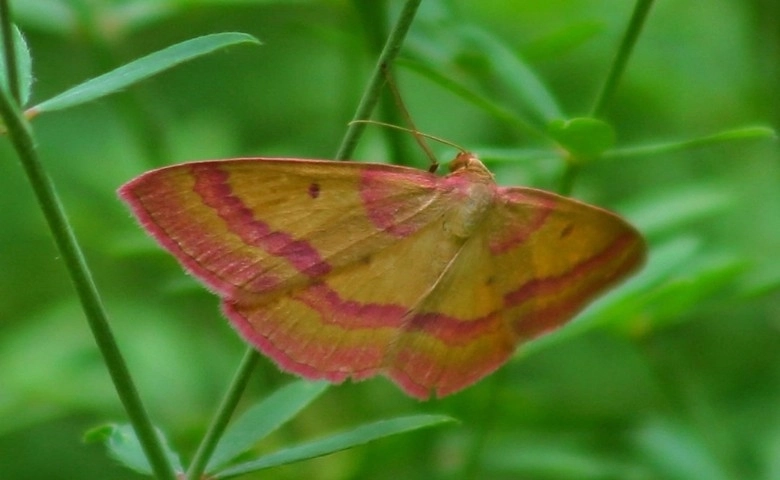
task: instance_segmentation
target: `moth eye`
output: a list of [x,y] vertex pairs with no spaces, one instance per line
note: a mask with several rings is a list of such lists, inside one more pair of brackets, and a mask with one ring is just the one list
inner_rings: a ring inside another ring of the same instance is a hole
[[570,223],[569,222],[561,231],[559,237],[561,238],[565,238],[570,235],[573,231],[574,229],[574,225]]

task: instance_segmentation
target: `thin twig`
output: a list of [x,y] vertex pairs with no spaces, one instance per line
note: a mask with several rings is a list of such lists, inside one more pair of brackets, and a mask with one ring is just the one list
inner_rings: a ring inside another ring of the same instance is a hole
[[3,52],[5,67],[5,75],[7,80],[9,91],[13,99],[16,101],[17,105],[21,105],[21,94],[17,59],[14,38],[14,28],[8,0],[0,0],[0,10],[2,13],[0,16],[0,33],[2,34]]
[[146,455],[158,479],[175,480],[175,472],[163,452],[163,448],[142,403],[108,322],[107,316],[95,284],[57,194],[53,184],[40,163],[35,149],[30,127],[6,92],[0,90],[0,113],[4,119],[10,137],[33,189],[78,295],[90,327],[116,389]]
[[[175,480],[176,476],[173,467],[164,453],[164,448],[142,403],[109,325],[107,316],[96,286],[52,182],[40,162],[35,147],[31,128],[9,93],[0,89],[0,111],[6,126],[9,137],[18,155],[78,295],[89,325],[116,389],[147,458],[157,478],[165,480]],[[4,25],[11,25],[7,2],[0,1],[0,22]]]
[[246,386],[259,357],[258,353],[253,347],[248,347],[237,371],[211,423],[195,454],[187,472],[187,479],[199,479],[204,472],[208,462],[224,432]]
[[[355,114],[353,120],[365,120],[369,118],[380,97],[382,87],[385,81],[383,69],[392,64],[399,51],[420,4],[422,0],[407,0],[397,21],[390,33],[372,74],[368,84],[360,101]],[[335,157],[338,160],[345,160],[350,158],[365,127],[365,123],[353,122],[349,126]]]
[[627,63],[646,20],[654,0],[637,0],[631,19],[625,32],[604,84],[594,103],[591,112],[591,116],[595,117],[601,115],[606,105],[612,97],[625,70]]

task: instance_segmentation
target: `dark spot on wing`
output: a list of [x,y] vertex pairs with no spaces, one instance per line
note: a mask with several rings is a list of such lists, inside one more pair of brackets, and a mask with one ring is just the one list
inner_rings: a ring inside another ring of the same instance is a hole
[[572,223],[568,223],[561,231],[560,234],[560,238],[564,238],[568,236],[572,233],[574,229],[574,225]]
[[320,193],[320,186],[318,183],[314,182],[309,185],[308,192],[309,196],[313,199],[319,198],[318,197]]

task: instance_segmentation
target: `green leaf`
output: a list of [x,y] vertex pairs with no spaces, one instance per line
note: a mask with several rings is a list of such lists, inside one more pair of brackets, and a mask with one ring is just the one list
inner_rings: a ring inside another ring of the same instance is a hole
[[548,123],[548,132],[560,145],[570,153],[573,160],[580,161],[596,158],[600,156],[607,150],[614,146],[616,138],[613,128],[607,123],[597,119],[588,117],[580,117],[567,120],[559,119]]
[[[126,467],[142,474],[152,475],[153,471],[149,463],[135,432],[129,424],[109,424],[92,429],[84,434],[84,439],[88,442],[104,442],[110,455]],[[160,430],[156,429],[160,441],[170,462],[177,472],[184,472],[178,456],[170,447],[164,435]]]
[[536,132],[536,127],[521,117],[514,111],[489,98],[485,95],[476,91],[469,86],[456,80],[442,70],[431,66],[428,62],[399,58],[395,64],[408,68],[449,91],[464,100],[472,104],[501,121],[511,125],[520,130],[532,132]]
[[536,121],[547,122],[563,115],[552,92],[548,89],[531,68],[521,59],[519,55],[487,31],[471,26],[463,26],[459,33],[464,42],[477,54],[481,63],[480,70],[488,71],[491,75],[489,87],[491,91],[503,90],[516,104],[520,108],[527,111]]
[[13,13],[16,21],[31,31],[35,30],[62,35],[75,32],[79,23],[73,8],[72,2],[67,2],[55,0],[26,0],[13,2]]
[[207,471],[212,471],[222,466],[248,450],[260,440],[294,417],[304,408],[320,396],[329,386],[328,382],[297,381],[279,389],[261,402],[251,408],[232,424],[221,439],[208,464]]
[[140,81],[184,62],[225,47],[240,43],[260,43],[256,38],[248,34],[231,32],[203,36],[177,44],[124,65],[112,71],[87,81],[33,107],[27,112],[27,116],[31,117],[43,112],[48,112],[63,109],[91,101],[116,92]]
[[378,439],[402,433],[456,421],[453,418],[441,415],[419,415],[385,420],[360,426],[352,430],[279,451],[246,463],[240,464],[217,473],[216,478],[227,478],[243,474],[318,457],[356,447]]
[[712,439],[702,437],[701,433],[690,426],[663,418],[657,418],[650,421],[636,433],[634,440],[637,448],[645,462],[653,467],[657,478],[678,479],[696,479],[723,480],[734,478],[733,474],[724,468],[724,461],[711,446]]
[[534,439],[516,438],[507,438],[486,453],[484,462],[486,477],[516,478],[599,480],[622,478],[647,478],[647,476],[637,476],[644,473],[640,467],[618,461],[599,452],[596,446],[589,448],[583,445],[587,440],[567,437],[567,440],[545,438],[543,434]]
[[563,116],[555,98],[536,74],[513,49],[503,43],[490,32],[471,25],[453,23],[447,30],[446,38],[436,38],[442,31],[439,25],[413,31],[405,47],[415,61],[404,61],[404,65],[413,68],[428,78],[504,121],[508,120],[525,130],[540,135],[543,126],[552,120]]
[[762,126],[747,126],[720,132],[713,134],[680,141],[662,142],[646,145],[618,148],[604,155],[608,158],[617,158],[659,155],[674,152],[689,150],[728,142],[767,139],[777,139],[777,133],[773,128]]
[[[32,71],[32,60],[29,48],[24,37],[18,28],[14,25],[14,48],[16,56],[16,60],[21,97],[21,104],[23,105],[29,100],[33,78]],[[8,89],[8,82],[6,75],[5,58],[0,54],[0,84],[4,88]]]
[[633,203],[622,210],[636,227],[646,236],[653,238],[663,234],[678,232],[686,226],[722,214],[730,207],[734,205],[734,196],[724,190],[720,185],[703,184],[686,185],[676,188],[667,188],[641,197],[637,202]]
[[568,24],[563,28],[537,38],[523,48],[525,58],[532,62],[537,61],[548,61],[553,58],[561,56],[574,50],[582,46],[604,32],[605,30],[605,25],[603,21],[586,20],[581,20]]

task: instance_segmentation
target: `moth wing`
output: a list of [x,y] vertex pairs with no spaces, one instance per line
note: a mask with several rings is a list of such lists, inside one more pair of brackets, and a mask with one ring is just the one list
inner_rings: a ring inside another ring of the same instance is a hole
[[181,164],[148,172],[122,186],[118,193],[130,206],[144,227],[191,272],[226,299],[259,303],[261,297],[277,295],[314,282],[321,277],[372,254],[426,226],[442,212],[441,191],[436,189],[436,176],[416,169],[380,164],[307,160],[258,158]]
[[489,211],[482,225],[453,257],[451,264],[436,285],[410,316],[394,346],[387,373],[408,392],[424,398],[432,392],[444,396],[469,386],[505,363],[520,343],[561,325],[573,317],[591,301],[639,267],[644,260],[645,245],[638,232],[618,216],[596,207],[543,191],[521,188],[498,188],[497,201]]

